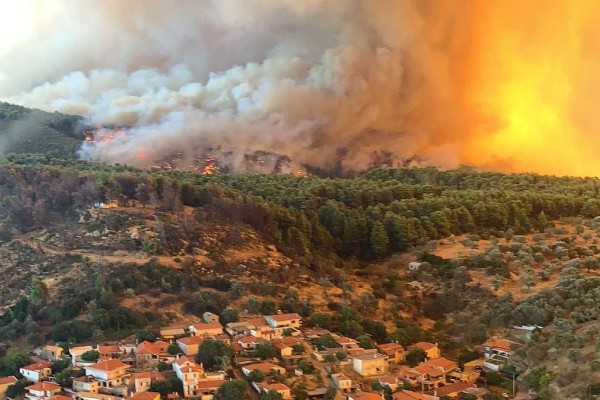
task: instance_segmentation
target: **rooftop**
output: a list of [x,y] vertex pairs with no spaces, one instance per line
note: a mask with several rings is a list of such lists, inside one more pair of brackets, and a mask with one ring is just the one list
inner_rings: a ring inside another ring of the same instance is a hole
[[121,360],[117,359],[107,359],[109,360],[101,361],[86,368],[91,369],[102,371],[113,371],[118,370],[118,369],[127,367],[126,365],[121,362]]

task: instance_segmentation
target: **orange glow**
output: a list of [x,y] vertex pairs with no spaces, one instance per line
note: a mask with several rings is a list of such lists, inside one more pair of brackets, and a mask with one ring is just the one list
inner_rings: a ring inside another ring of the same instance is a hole
[[145,158],[146,156],[147,155],[143,152],[140,152],[136,153],[136,158],[141,159]]
[[463,146],[461,159],[468,164],[508,171],[528,171],[564,175],[600,175],[600,114],[597,110],[600,99],[600,47],[596,39],[600,33],[600,2],[593,0],[553,1],[490,0],[474,2],[474,15],[464,89],[464,108],[467,112],[468,140]]

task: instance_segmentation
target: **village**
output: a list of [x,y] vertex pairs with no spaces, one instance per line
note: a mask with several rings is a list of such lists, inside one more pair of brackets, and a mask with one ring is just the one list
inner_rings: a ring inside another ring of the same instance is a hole
[[[457,361],[445,358],[436,343],[418,342],[406,348],[396,343],[380,343],[371,348],[362,348],[356,340],[338,335],[317,327],[303,328],[301,316],[295,313],[248,317],[222,325],[217,315],[206,311],[201,322],[166,327],[160,330],[160,337],[150,340],[121,341],[113,344],[73,345],[68,348],[48,344],[35,350],[31,358],[34,363],[20,367],[20,376],[0,377],[0,395],[7,399],[11,386],[23,385],[23,397],[29,400],[131,400],[188,399],[212,400],[224,385],[242,381],[245,394],[236,398],[275,399],[413,400],[466,399],[486,398],[488,391],[476,383],[486,371],[500,371],[518,344],[506,339],[489,340],[481,348],[481,358],[464,364],[461,370]],[[61,362],[68,365],[69,379],[57,379],[56,365]],[[411,358],[414,367],[407,364],[407,357]],[[211,365],[204,365],[200,360],[207,360]],[[509,393],[502,393],[501,397],[509,397]]]

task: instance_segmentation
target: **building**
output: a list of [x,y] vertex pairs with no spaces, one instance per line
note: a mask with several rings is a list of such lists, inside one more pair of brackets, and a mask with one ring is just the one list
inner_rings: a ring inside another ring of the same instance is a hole
[[219,322],[219,316],[213,313],[209,312],[205,312],[204,314],[203,312],[202,318],[205,323],[212,323]]
[[271,340],[271,344],[276,348],[277,348],[281,357],[291,357],[293,354],[293,347],[289,346],[285,343],[279,339]]
[[198,336],[189,336],[191,337],[186,337],[178,339],[176,343],[182,352],[186,356],[195,356],[198,352],[200,346],[204,339]]
[[138,364],[149,363],[158,363],[160,360],[168,358],[170,356],[167,351],[169,346],[169,343],[162,341],[157,341],[153,343],[152,342],[144,341],[137,346],[136,355],[136,360]]
[[77,392],[82,392],[99,393],[99,382],[92,376],[84,376],[80,377],[73,378],[73,390]]
[[385,375],[387,376],[380,377],[378,380],[379,384],[383,387],[388,387],[390,388],[392,392],[396,391],[400,386],[403,383],[398,378],[392,375]]
[[456,382],[446,385],[437,388],[429,394],[439,398],[444,397],[456,398],[463,392],[468,389],[474,385],[468,383],[462,382]]
[[266,322],[271,328],[276,329],[283,329],[292,328],[296,329],[300,328],[301,324],[301,316],[296,313],[292,313],[288,314],[281,314],[266,316],[264,318]]
[[84,353],[95,350],[92,346],[79,346],[75,347],[71,347],[69,350],[69,354],[71,355],[72,361],[72,365],[77,366],[79,366],[90,363],[84,362],[81,358],[81,357]]
[[108,359],[110,360],[101,361],[85,368],[86,370],[86,374],[95,378],[99,383],[99,391],[105,393],[112,394],[117,393],[120,395],[124,392],[126,392],[126,388],[124,380],[127,373],[128,366],[124,364],[118,359]]
[[160,400],[160,393],[156,392],[152,392],[147,391],[134,394],[130,399],[131,400]]
[[412,391],[407,390],[403,390],[401,391],[393,394],[392,397],[393,400],[435,400],[436,398],[427,395]]
[[123,400],[123,398],[121,397],[105,394],[98,393],[84,392],[79,392],[77,393],[76,394],[76,400]]
[[335,338],[336,343],[345,351],[349,350],[347,349],[353,349],[361,347],[359,346],[357,341],[353,339],[341,336],[339,336]]
[[441,352],[437,344],[432,343],[428,342],[418,342],[408,347],[411,350],[416,349],[420,349],[424,351],[426,355],[426,358],[431,359],[441,357]]
[[199,396],[211,396],[216,393],[226,380],[223,379],[212,379],[208,380],[202,380],[198,382],[197,387],[197,392]]
[[367,353],[361,354],[352,357],[352,363],[354,371],[362,376],[366,377],[386,374],[388,371],[388,358],[384,355],[377,353]]
[[30,386],[26,387],[27,393],[25,393],[25,397],[30,400],[45,400],[49,398],[59,394],[62,390],[61,386],[57,384],[49,382],[40,382]]
[[214,336],[219,335],[224,333],[223,326],[218,322],[210,322],[208,323],[200,323],[192,325],[188,328],[193,337],[194,336],[204,337],[207,336]]
[[46,362],[40,363],[34,363],[20,368],[19,371],[23,376],[27,380],[34,383],[40,382],[47,379],[52,373],[51,364]]
[[40,353],[40,357],[44,359],[52,361],[57,360],[61,358],[64,352],[63,348],[58,346],[45,345],[41,350]]
[[177,338],[184,337],[186,334],[186,330],[182,327],[177,327],[173,326],[175,327],[166,327],[160,330],[160,336],[163,341],[168,341],[166,342],[173,343]]
[[350,391],[352,388],[352,381],[350,378],[343,374],[333,374],[332,373],[331,378],[334,384],[340,391],[345,392]]
[[18,382],[17,378],[13,376],[7,376],[9,377],[4,377],[0,378],[0,398],[4,398],[8,387]]
[[148,391],[153,383],[157,381],[166,380],[165,375],[161,372],[154,371],[150,372],[144,372],[134,373],[131,375],[130,382],[133,386],[134,393],[139,393]]
[[124,353],[120,346],[118,345],[98,345],[97,348],[98,353],[99,353],[101,358],[118,358]]
[[418,375],[416,379],[421,388],[422,391],[426,391],[433,390],[438,387],[446,384],[447,380],[447,375],[454,371],[458,368],[458,364],[455,362],[442,357],[434,359],[428,360],[411,369]]
[[386,355],[389,363],[398,364],[404,362],[405,358],[405,351],[404,347],[397,343],[387,343],[385,344],[377,345],[377,348],[380,353]]
[[486,342],[482,345],[482,348],[485,358],[492,358],[498,356],[504,358],[508,358],[513,354],[512,348],[520,345],[521,344],[505,339],[498,339],[496,340],[490,340]]
[[242,371],[245,376],[249,376],[252,371],[259,371],[267,375],[271,373],[278,373],[283,374],[285,373],[285,369],[281,367],[271,363],[256,363],[258,364],[253,364],[242,367]]
[[382,396],[376,393],[362,392],[354,394],[348,396],[348,400],[383,400]]
[[275,391],[281,395],[283,399],[290,399],[292,398],[291,393],[291,389],[287,386],[285,384],[279,383],[273,383],[271,384],[266,384],[262,386],[262,391],[265,392]]
[[207,395],[216,392],[226,378],[225,372],[207,373],[205,372],[202,366],[197,364],[189,358],[183,356],[175,360],[172,364],[173,369],[177,376],[182,381],[183,387],[184,397],[195,397],[203,395]]

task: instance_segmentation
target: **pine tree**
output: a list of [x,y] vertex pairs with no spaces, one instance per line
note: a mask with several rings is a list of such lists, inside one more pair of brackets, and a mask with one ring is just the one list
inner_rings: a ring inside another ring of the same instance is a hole
[[388,251],[389,239],[387,234],[385,228],[381,222],[378,221],[374,223],[371,233],[370,241],[372,250],[375,257],[380,258],[386,255]]

